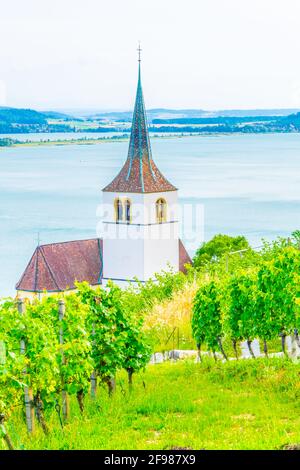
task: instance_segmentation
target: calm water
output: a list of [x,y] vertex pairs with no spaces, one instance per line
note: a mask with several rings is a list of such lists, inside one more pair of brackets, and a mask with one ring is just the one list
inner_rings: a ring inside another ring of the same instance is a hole
[[[180,202],[184,204],[191,203],[204,204],[204,238],[208,239],[217,233],[244,234],[253,245],[259,245],[261,238],[272,239],[290,234],[294,230],[300,228],[300,134],[275,134],[270,135],[203,136],[178,138],[152,139],[153,155],[159,167],[169,180],[179,188]],[[95,145],[75,145],[0,149],[0,294],[5,295],[14,293],[14,286],[24,269],[37,243],[37,233],[40,232],[41,243],[96,237],[96,209],[101,200],[101,188],[112,179],[120,168],[127,154],[128,142],[114,142]],[[191,229],[191,218],[185,216],[184,229],[187,235]],[[201,239],[201,218],[198,222],[197,233]],[[188,246],[193,253],[193,246]]]

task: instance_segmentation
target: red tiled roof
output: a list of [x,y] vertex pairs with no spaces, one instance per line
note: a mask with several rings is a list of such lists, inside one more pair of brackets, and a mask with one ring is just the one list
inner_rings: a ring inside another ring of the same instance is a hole
[[102,191],[111,192],[122,192],[145,193],[172,191],[178,190],[164,177],[155,164],[152,157],[149,135],[140,74],[140,66],[139,71],[138,82],[135,105],[133,116],[129,147],[127,160],[119,173],[110,184],[105,187]]
[[179,240],[179,271],[180,271],[184,273],[186,272],[185,264],[192,264],[192,260],[189,255],[184,246],[180,238]]
[[92,285],[101,284],[103,263],[102,262],[102,253],[103,247],[101,239],[92,239],[49,244],[37,247],[24,273],[16,286],[17,290],[36,292],[42,292],[45,290],[51,292],[55,292],[73,289],[75,281],[86,281]]

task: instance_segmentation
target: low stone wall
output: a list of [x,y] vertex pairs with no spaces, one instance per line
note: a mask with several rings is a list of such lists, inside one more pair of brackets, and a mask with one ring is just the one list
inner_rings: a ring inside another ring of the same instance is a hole
[[[199,359],[197,350],[183,350],[176,349],[163,352],[158,352],[153,354],[150,359],[150,364],[159,364],[171,360],[176,361],[178,360],[190,358],[195,360],[195,362],[199,362]],[[288,336],[286,339],[286,351],[290,357],[300,357],[300,349],[295,341],[294,337]],[[254,339],[251,344],[252,350],[255,357],[263,357],[265,356],[264,352],[261,352],[260,348],[259,339]],[[252,357],[250,352],[246,341],[241,342],[241,353],[240,359],[248,359]],[[284,352],[279,352],[277,353],[271,353],[267,355],[270,357],[282,357]],[[213,353],[205,351],[201,351],[201,356],[207,355],[213,357]],[[221,360],[225,360],[220,352],[216,352],[215,354],[217,358]],[[236,358],[230,356],[229,360],[235,360]]]

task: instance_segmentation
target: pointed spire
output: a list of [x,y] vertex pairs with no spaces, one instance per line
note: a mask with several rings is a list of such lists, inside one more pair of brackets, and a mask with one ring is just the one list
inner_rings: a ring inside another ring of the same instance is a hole
[[138,54],[138,81],[135,105],[132,124],[128,155],[130,162],[126,179],[128,182],[133,168],[133,163],[135,159],[138,159],[140,166],[139,173],[142,192],[144,192],[143,160],[146,160],[153,179],[155,180],[156,178],[151,165],[152,156],[151,151],[146,114],[141,81],[141,49],[139,43]]
[[115,179],[102,191],[125,192],[150,192],[173,191],[177,189],[165,179],[156,166],[152,158],[150,141],[141,81],[141,49],[139,43],[138,52],[138,80],[135,104],[127,159],[122,169]]
[[141,53],[142,49],[141,48],[140,42],[139,40],[139,45],[137,51],[138,49],[138,61],[140,65],[141,59]]

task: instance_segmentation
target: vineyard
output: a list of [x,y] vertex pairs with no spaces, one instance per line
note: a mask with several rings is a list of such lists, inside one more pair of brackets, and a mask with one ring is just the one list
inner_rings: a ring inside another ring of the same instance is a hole
[[263,259],[254,267],[239,272],[227,277],[214,275],[198,289],[193,306],[192,329],[197,344],[200,360],[201,358],[201,348],[203,344],[215,355],[215,351],[220,351],[226,361],[228,359],[223,346],[223,338],[230,339],[237,359],[238,355],[237,345],[242,341],[246,341],[252,358],[254,356],[251,346],[252,341],[256,338],[263,342],[265,354],[268,358],[268,342],[281,337],[282,351],[286,355],[286,336],[291,335],[294,342],[294,349],[300,345],[298,330],[300,326],[300,252],[298,247],[290,245],[283,245],[275,247],[270,259]]
[[49,431],[44,414],[44,408],[51,407],[61,411],[61,420],[67,422],[70,416],[70,396],[76,396],[80,412],[84,413],[84,398],[90,387],[93,395],[97,394],[97,382],[106,382],[110,395],[114,392],[116,371],[124,368],[128,375],[128,386],[132,388],[133,374],[145,366],[150,356],[150,348],[146,342],[141,328],[143,319],[128,314],[122,306],[120,289],[113,286],[105,292],[102,288],[94,290],[84,283],[78,286],[78,292],[67,296],[63,299],[48,297],[41,301],[30,304],[23,301],[6,301],[1,305],[0,316],[1,330],[0,398],[1,433],[9,448],[13,449],[13,444],[4,424],[14,409],[24,403],[28,433],[34,433],[35,417],[46,435]]
[[[298,240],[283,240],[264,245],[259,252],[247,248],[241,252],[221,255],[183,273],[161,273],[156,280],[123,291],[111,283],[107,289],[92,288],[86,283],[77,284],[77,292],[66,295],[52,296],[31,302],[21,299],[3,299],[0,305],[0,441],[9,449],[19,448],[18,439],[11,431],[17,426],[19,435],[27,434],[22,440],[35,449],[35,436],[48,447],[61,428],[63,440],[77,419],[85,420],[97,415],[104,429],[110,429],[108,416],[111,410],[131,425],[132,418],[125,416],[127,408],[135,415],[134,407],[148,410],[149,432],[153,429],[152,417],[156,424],[163,419],[161,412],[155,415],[155,403],[159,400],[160,406],[167,415],[174,407],[167,396],[173,396],[178,406],[183,396],[193,395],[193,402],[201,403],[193,378],[197,379],[204,395],[218,375],[224,381],[221,396],[233,377],[242,380],[256,374],[263,374],[267,384],[276,376],[287,374],[288,388],[294,398],[297,393],[298,366],[289,359],[286,348],[286,336],[292,336],[294,352],[300,344],[298,332],[300,325],[300,253]],[[162,368],[148,365],[152,352],[169,350],[173,345],[168,341],[175,330],[178,334],[177,339],[182,348],[191,349],[197,346],[200,363],[187,365],[187,370],[176,364],[177,373],[166,365]],[[242,341],[247,343],[254,365],[244,366],[240,360],[240,345]],[[257,338],[263,346],[265,359],[256,359],[251,344]],[[189,413],[190,407],[196,415],[198,408],[183,399],[179,414]],[[275,362],[270,356],[279,340],[283,356]],[[214,358],[215,366],[207,355],[203,351],[209,351]],[[163,394],[166,403],[156,397],[157,393]],[[99,430],[99,437],[106,442],[103,431]],[[159,393],[155,381],[160,381]],[[66,448],[72,445],[64,440]],[[113,431],[118,435],[117,424]],[[274,391],[274,401],[279,397]],[[93,421],[93,426],[98,429],[98,424]],[[221,368],[220,354],[224,363]],[[85,448],[86,443],[77,444]],[[198,375],[201,370],[206,373]]]

